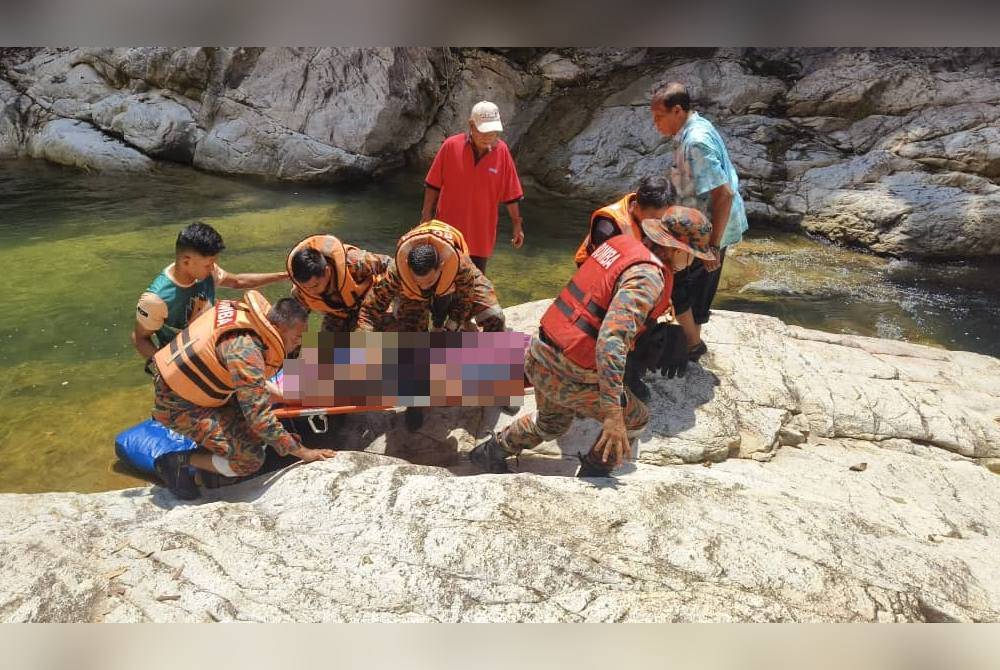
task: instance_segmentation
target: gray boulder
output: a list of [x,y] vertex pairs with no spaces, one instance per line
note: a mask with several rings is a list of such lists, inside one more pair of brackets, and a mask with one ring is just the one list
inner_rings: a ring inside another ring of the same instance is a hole
[[136,48],[113,48],[81,49],[74,52],[74,59],[88,64],[115,88],[133,92],[143,92],[154,89],[168,90],[190,100],[199,100],[209,87],[217,55],[220,50],[215,48],[190,47],[180,48],[154,47]]
[[27,155],[63,165],[104,172],[145,172],[153,167],[153,161],[137,150],[103,133],[85,122],[69,119],[57,119],[47,123],[27,139]]
[[184,163],[191,163],[200,134],[189,108],[159,94],[136,94],[131,96],[112,95],[93,105],[90,114],[94,123],[103,130],[122,138],[125,142],[152,157]]
[[541,77],[521,71],[499,55],[483,52],[474,52],[465,56],[453,76],[448,94],[442,101],[432,123],[413,152],[414,159],[421,164],[429,164],[443,141],[449,136],[467,131],[469,115],[473,106],[481,100],[490,100],[498,105],[504,125],[503,139],[516,152],[523,137],[545,105],[550,84]]
[[50,134],[39,132],[45,124],[61,118],[85,121],[154,158],[191,163],[205,169],[299,181],[331,181],[354,178],[401,165],[404,153],[423,137],[444,97],[444,85],[453,63],[448,50],[415,48],[362,49],[120,48],[102,49],[45,50],[12,68],[14,83],[32,103],[33,110],[28,130],[35,134],[33,156],[57,155],[62,150],[41,148]]
[[967,255],[986,256],[1000,253],[1000,232],[994,224],[1000,214],[1000,188],[986,179],[963,173],[930,174],[920,171],[919,163],[885,151],[873,151],[847,162],[809,169],[775,200],[779,207],[800,215],[802,227],[835,240],[865,246],[878,252],[899,255],[930,255],[952,257]]
[[[429,122],[445,97],[439,81],[451,65],[448,54],[439,50],[419,48],[344,49],[325,48],[321,49],[263,49],[253,60],[239,65],[240,75],[224,82],[226,97],[246,107],[279,126],[350,153],[372,156],[395,153],[413,146],[422,138]],[[231,120],[236,108],[229,106],[220,109],[222,120]],[[237,69],[234,54],[229,69]]]
[[197,145],[194,160],[195,166],[210,171],[261,176],[274,176],[292,181],[336,181],[346,178],[356,178],[370,173],[379,164],[376,159],[348,153],[338,148],[324,144],[306,135],[292,132],[260,117],[253,123],[240,116],[229,121],[216,124]]
[[19,105],[19,95],[15,88],[0,78],[0,159],[17,157],[20,153],[23,141]]
[[670,169],[673,145],[652,127],[648,106],[652,89],[673,79],[687,83],[697,108],[718,127],[741,178],[741,190],[752,220],[796,227],[888,254],[929,257],[994,255],[1000,243],[1000,227],[990,225],[996,206],[992,186],[1000,176],[1000,73],[997,49],[726,48],[722,49],[568,48],[553,49],[303,48],[118,48],[5,50],[0,61],[4,76],[18,93],[15,114],[8,99],[0,119],[0,148],[7,156],[48,123],[61,117],[87,122],[154,158],[193,163],[203,169],[300,181],[334,181],[381,173],[410,162],[419,170],[427,166],[445,137],[465,130],[469,111],[476,101],[489,98],[501,106],[506,134],[522,176],[548,189],[601,203],[631,188],[642,176]]

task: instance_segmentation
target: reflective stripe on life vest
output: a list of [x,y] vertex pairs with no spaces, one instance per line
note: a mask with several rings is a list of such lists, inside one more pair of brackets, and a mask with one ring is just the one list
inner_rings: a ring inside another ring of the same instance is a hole
[[237,331],[249,331],[255,333],[264,342],[265,377],[273,376],[282,366],[286,354],[280,334],[266,317],[271,305],[258,291],[248,291],[242,301],[223,300],[198,317],[167,346],[159,350],[153,358],[162,379],[172,390],[183,398],[199,406],[216,407],[224,405],[234,392],[230,372],[218,355],[217,344],[224,335]]
[[[666,312],[671,304],[672,272],[644,245],[628,235],[619,235],[609,239],[590,255],[542,316],[540,327],[545,334],[547,342],[576,364],[587,369],[596,369],[596,342],[609,306],[614,297],[618,279],[627,268],[640,263],[653,264],[662,272],[665,287],[646,320],[654,320]],[[642,327],[636,337],[643,331]]]

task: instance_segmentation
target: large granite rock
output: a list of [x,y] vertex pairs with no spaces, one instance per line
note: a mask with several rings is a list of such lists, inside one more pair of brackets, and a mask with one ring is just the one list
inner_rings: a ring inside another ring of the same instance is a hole
[[149,170],[154,162],[141,152],[101,132],[85,122],[70,119],[60,118],[48,122],[28,138],[27,145],[27,154],[35,158],[41,158],[58,164],[106,172],[141,172]]
[[524,72],[498,54],[473,51],[466,55],[452,77],[449,90],[434,118],[433,122],[413,152],[413,157],[419,164],[429,164],[444,139],[451,135],[467,131],[469,116],[474,105],[481,100],[490,100],[498,105],[504,125],[504,140],[516,151],[523,135],[546,104],[551,86],[541,76]]
[[14,87],[0,79],[0,159],[11,158],[18,156],[22,144],[22,140],[19,120],[20,112],[17,106],[20,96]]
[[[20,145],[29,146],[32,156],[47,157],[66,153],[46,146],[54,136],[44,130],[50,122],[71,119],[86,123],[154,159],[169,160],[221,172],[264,176],[297,181],[335,181],[369,175],[403,164],[403,154],[421,140],[442,102],[453,59],[448,50],[419,48],[352,49],[162,48],[43,50],[2,72],[32,111],[20,124]],[[130,169],[132,164],[126,161],[116,169]],[[107,164],[103,159],[90,162],[93,166]],[[1,138],[10,133],[0,126]]]
[[91,114],[92,120],[99,128],[116,136],[147,155],[172,161],[188,163],[192,161],[195,147],[201,134],[189,109],[169,98],[159,94],[139,94],[128,96],[116,94],[103,99],[92,107]]
[[[96,494],[0,495],[0,621],[998,621],[1000,611],[1000,479],[980,464],[1000,453],[1000,360],[889,341],[806,331],[768,317],[719,312],[705,330],[711,353],[682,380],[654,380],[653,420],[637,463],[623,467],[617,480],[575,480],[574,452],[590,446],[597,424],[579,420],[565,437],[519,459],[513,475],[474,475],[461,454],[498,422],[495,410],[435,410],[418,434],[407,434],[398,413],[351,417],[333,438],[341,448],[367,448],[210,492],[196,504],[180,504],[159,486]],[[511,325],[531,331],[546,303],[531,303],[507,311]]]
[[675,79],[688,83],[696,108],[717,125],[740,175],[742,191],[752,220],[798,227],[844,242],[892,255],[935,257],[989,256],[1000,253],[1000,228],[990,223],[996,220],[996,179],[1000,171],[1000,155],[996,151],[1000,113],[1000,82],[996,50],[726,50],[705,58],[660,64],[648,62],[605,76],[604,95],[595,101],[595,86],[582,84],[557,97],[521,141],[520,166],[548,187],[604,201],[631,187],[644,175],[662,173],[672,167],[672,142],[659,136],[651,123],[648,104],[653,88]]
[[499,103],[521,175],[549,189],[601,202],[618,196],[644,176],[671,168],[672,144],[653,129],[647,105],[653,88],[672,79],[687,82],[699,111],[713,121],[728,144],[751,219],[809,231],[886,254],[925,257],[974,257],[1000,254],[996,188],[1000,170],[1000,52],[996,49],[802,49],[655,49],[633,48],[548,49],[320,48],[119,48],[115,49],[5,49],[0,57],[0,155],[61,155],[42,146],[54,136],[43,131],[53,120],[72,119],[86,123],[156,160],[178,161],[213,171],[304,181],[335,181],[377,174],[410,162],[424,168],[447,135],[464,130],[471,105],[484,97]]

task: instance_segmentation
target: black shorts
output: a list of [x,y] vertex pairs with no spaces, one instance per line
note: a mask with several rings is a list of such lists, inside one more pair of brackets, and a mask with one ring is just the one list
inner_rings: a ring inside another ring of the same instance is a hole
[[676,314],[681,314],[690,309],[695,324],[703,324],[708,322],[711,314],[710,308],[718,288],[724,262],[726,249],[722,249],[720,255],[720,268],[714,272],[708,272],[701,261],[697,260],[687,269],[675,274],[674,279],[674,285],[671,296]]
[[691,270],[694,269],[690,267],[674,273],[671,300],[674,308],[675,314],[679,315],[691,309],[690,285],[689,285]]

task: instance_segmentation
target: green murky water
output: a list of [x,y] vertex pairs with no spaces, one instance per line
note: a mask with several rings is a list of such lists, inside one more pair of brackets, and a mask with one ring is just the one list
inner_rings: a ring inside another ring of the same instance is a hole
[[[229,271],[280,271],[288,248],[308,234],[330,231],[362,247],[387,252],[400,233],[417,222],[421,200],[421,174],[399,174],[383,182],[347,188],[324,188],[265,184],[211,176],[179,168],[140,178],[96,176],[32,161],[0,162],[0,491],[104,490],[135,485],[139,480],[114,466],[113,441],[115,433],[147,417],[152,399],[151,386],[129,341],[136,297],[171,259],[173,241],[180,226],[200,218],[218,228],[229,245],[219,263]],[[926,265],[888,260],[845,250],[787,233],[757,230],[727,263],[717,307],[769,313],[800,325],[834,331],[896,338],[1000,355],[994,329],[1000,317],[997,265]],[[572,255],[595,203],[550,197],[530,190],[523,208],[528,242],[519,252],[509,248],[507,220],[501,216],[500,246],[488,269],[504,305],[553,296],[573,272]],[[287,284],[263,290],[272,300],[287,292]],[[239,295],[221,288],[222,297]]]

